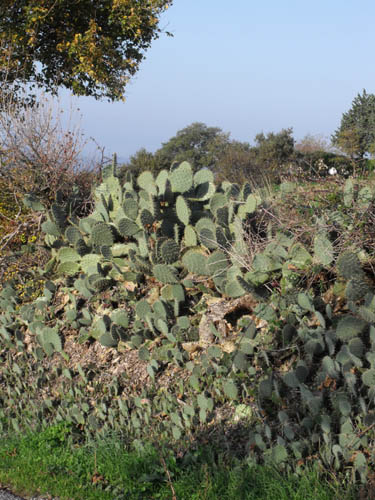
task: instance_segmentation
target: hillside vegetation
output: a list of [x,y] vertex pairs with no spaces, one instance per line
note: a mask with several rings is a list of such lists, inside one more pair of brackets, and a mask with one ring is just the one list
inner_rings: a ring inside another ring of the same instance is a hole
[[[254,189],[250,184],[216,183],[210,169],[194,171],[187,161],[154,175],[148,170],[135,177],[128,173],[120,183],[115,162],[102,170],[102,182],[93,190],[93,210],[85,216],[76,216],[76,197],[69,199],[59,191],[48,209],[33,195],[26,196],[24,204],[36,214],[45,243],[27,240],[13,266],[4,267],[0,297],[1,375],[0,425],[2,433],[50,426],[63,421],[72,427],[76,440],[117,431],[130,443],[167,443],[180,458],[206,442],[250,463],[276,466],[282,471],[300,471],[314,463],[324,472],[349,483],[371,481],[374,456],[375,321],[373,212],[374,186],[370,179],[339,179],[299,184],[288,181],[274,187]],[[16,266],[26,260],[31,262],[19,271]]]

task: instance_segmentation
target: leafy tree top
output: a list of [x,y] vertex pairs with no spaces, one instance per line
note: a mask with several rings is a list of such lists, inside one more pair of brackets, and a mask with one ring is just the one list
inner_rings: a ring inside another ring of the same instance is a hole
[[365,154],[374,152],[375,140],[375,95],[367,93],[365,88],[362,93],[357,95],[352,102],[352,106],[342,117],[340,126],[332,136],[332,144],[338,147],[353,158],[363,158]]
[[211,127],[199,122],[195,122],[181,130],[167,142],[154,154],[161,169],[162,168],[169,168],[174,161],[180,162],[186,160],[188,161],[197,169],[204,167],[212,168],[213,167],[222,151],[223,147],[229,141],[229,134],[225,133],[218,127]]
[[263,132],[256,135],[255,139],[256,145],[258,151],[257,155],[260,162],[273,167],[274,168],[278,167],[291,159],[294,152],[294,147],[293,128],[286,128],[277,133],[269,132],[266,137]]
[[63,86],[71,90],[77,95],[83,95],[118,100],[123,98],[127,82],[137,71],[146,51],[161,32],[159,25],[159,15],[171,5],[174,0],[0,0],[0,77],[3,82],[19,84],[26,83],[39,86],[49,91],[55,91],[57,87]]

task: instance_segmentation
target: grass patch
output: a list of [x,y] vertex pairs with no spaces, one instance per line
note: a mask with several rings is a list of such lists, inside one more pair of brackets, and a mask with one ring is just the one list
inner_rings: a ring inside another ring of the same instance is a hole
[[40,433],[31,433],[21,436],[4,436],[0,445],[0,484],[20,494],[49,494],[60,499],[87,500],[153,499],[220,500],[285,500],[347,500],[356,498],[352,494],[343,490],[337,482],[329,483],[321,478],[316,471],[308,470],[300,477],[282,476],[270,467],[250,466],[244,462],[224,460],[213,456],[212,450],[205,449],[187,454],[184,458],[178,460],[169,452],[160,452],[148,445],[140,451],[131,450],[115,437],[102,438],[94,442],[75,442],[70,424],[61,423],[48,428]]

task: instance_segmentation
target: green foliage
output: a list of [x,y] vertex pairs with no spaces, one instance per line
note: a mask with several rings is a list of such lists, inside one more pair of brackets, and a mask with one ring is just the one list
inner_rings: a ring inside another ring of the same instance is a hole
[[144,52],[159,35],[161,30],[158,25],[160,14],[171,5],[171,1],[161,0],[148,4],[131,1],[110,1],[101,4],[88,0],[79,3],[72,12],[70,1],[63,1],[58,3],[48,0],[41,5],[29,0],[23,0],[15,10],[10,3],[2,4],[0,10],[0,39],[2,43],[2,56],[0,60],[0,73],[6,77],[9,84],[23,82],[37,84],[50,91],[61,85],[71,90],[76,94],[92,96],[96,98],[105,97],[112,100],[117,100],[123,97],[125,87],[130,77],[134,75],[144,57]]
[[160,149],[154,155],[159,166],[159,169],[169,169],[173,162],[179,163],[183,161],[189,161],[198,170],[204,167],[209,168],[214,167],[216,159],[224,145],[227,144],[229,134],[225,134],[219,127],[209,127],[202,123],[196,122],[177,132],[176,136],[172,137],[168,142],[164,143]]
[[358,94],[353,100],[351,108],[347,112],[343,114],[339,128],[335,132],[332,137],[332,143],[340,148],[352,157],[363,159],[365,153],[373,152],[375,141],[375,95],[367,93],[364,89],[362,94]]
[[[250,259],[245,259],[263,205],[258,192],[251,192],[251,187],[212,183],[212,173],[207,168],[196,172],[184,162],[156,178],[147,171],[135,183],[128,181],[119,189],[115,169],[106,175],[97,190],[94,213],[80,222],[67,216],[59,236],[46,235],[46,242],[60,272],[68,271],[36,301],[21,307],[16,290],[8,288],[0,297],[0,336],[7,349],[18,348],[26,360],[33,355],[24,348],[23,333],[26,327],[43,348],[33,354],[39,359],[54,353],[65,361],[63,349],[66,324],[75,331],[79,339],[116,349],[119,357],[135,349],[144,370],[142,382],[116,379],[117,388],[104,393],[94,387],[101,375],[83,376],[90,392],[74,408],[67,405],[57,414],[57,403],[46,410],[48,418],[68,418],[91,435],[101,428],[114,429],[118,423],[131,438],[142,439],[152,427],[172,442],[193,438],[198,428],[205,429],[222,410],[240,405],[251,407],[246,447],[249,459],[255,463],[272,463],[284,470],[298,470],[313,455],[320,466],[332,471],[352,471],[353,476],[365,482],[369,464],[353,457],[369,456],[375,438],[372,432],[361,435],[373,416],[374,327],[375,301],[370,279],[356,251],[338,249],[334,236],[319,219],[314,235],[298,241],[287,229],[270,227],[263,231],[260,245]],[[9,418],[11,410],[21,415],[22,406],[15,409],[8,394],[4,403],[4,418]],[[83,255],[75,248],[82,239],[88,252]],[[352,203],[343,210],[357,209],[355,195]],[[49,220],[59,218],[58,212],[50,210]],[[4,376],[10,384],[14,375],[8,371]],[[76,231],[68,231],[69,227],[76,228],[82,237],[76,241]],[[58,341],[49,331],[58,333],[62,346]],[[167,386],[161,384],[168,376],[171,383]],[[10,357],[11,369],[18,371]],[[343,207],[344,192],[339,195]],[[59,206],[64,214],[70,210]],[[128,230],[134,224],[138,231]]]
[[279,168],[289,160],[293,154],[294,150],[294,139],[292,136],[292,128],[284,129],[280,132],[276,134],[272,132],[267,134],[267,137],[262,133],[258,134],[255,138],[258,151],[259,162],[270,166],[272,169]]

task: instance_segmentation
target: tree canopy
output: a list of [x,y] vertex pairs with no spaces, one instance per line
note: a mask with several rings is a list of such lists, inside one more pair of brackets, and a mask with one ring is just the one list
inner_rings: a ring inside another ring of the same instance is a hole
[[25,83],[39,86],[51,92],[62,86],[72,90],[75,94],[118,100],[123,98],[127,82],[137,71],[146,51],[150,46],[152,41],[160,35],[159,15],[172,4],[173,0],[2,0],[0,4],[0,81],[14,84]]
[[179,162],[186,160],[190,162],[197,170],[203,167],[212,168],[215,164],[222,151],[223,147],[229,141],[229,134],[223,132],[221,128],[217,127],[211,127],[199,122],[195,122],[181,130],[173,137],[166,142],[162,146],[155,154],[160,169],[165,168],[169,169],[171,165],[174,161]]
[[288,128],[284,129],[277,133],[269,132],[266,137],[263,132],[256,135],[255,139],[258,152],[258,161],[262,164],[268,165],[271,169],[279,167],[291,159],[294,151],[294,144],[295,142],[292,134],[294,129]]
[[362,93],[357,95],[352,102],[352,106],[342,117],[340,126],[332,136],[332,143],[354,158],[362,159],[366,153],[373,153],[375,144],[375,95],[367,93],[365,88]]

